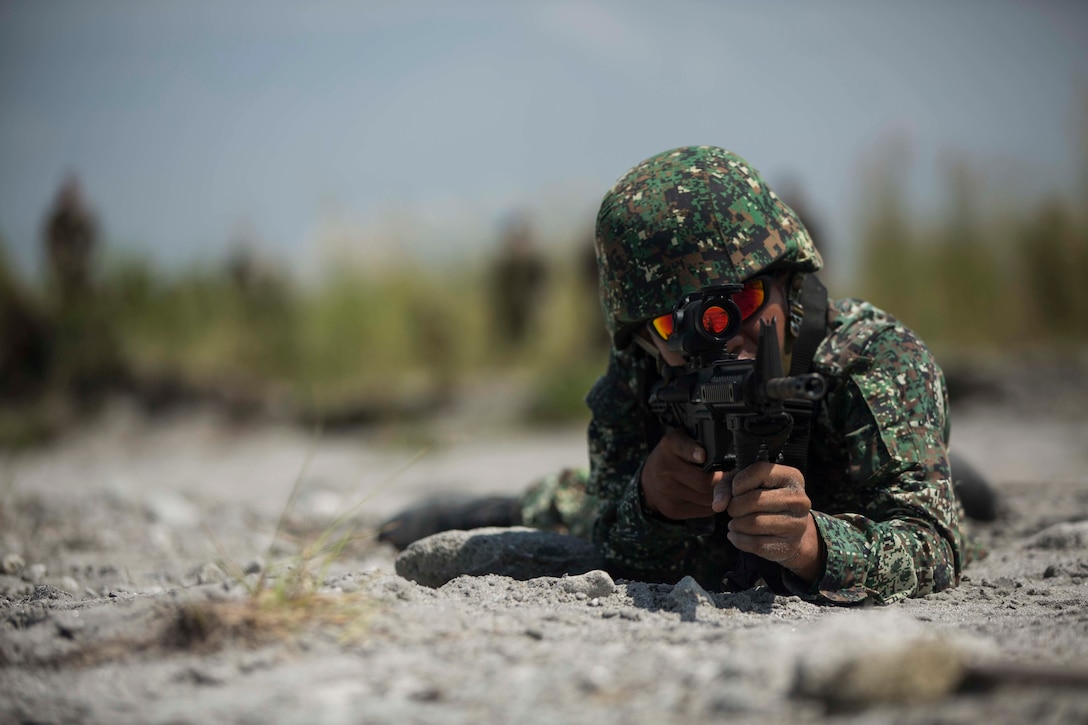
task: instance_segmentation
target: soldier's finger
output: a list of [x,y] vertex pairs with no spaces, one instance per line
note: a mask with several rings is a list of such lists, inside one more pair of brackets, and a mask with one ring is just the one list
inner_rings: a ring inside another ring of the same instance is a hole
[[732,483],[735,472],[715,472],[713,478],[714,484],[712,505],[714,512],[721,512],[726,510],[732,497]]
[[804,519],[788,514],[754,514],[744,517],[730,519],[728,527],[729,531],[739,534],[754,536],[774,536],[787,539],[798,539],[804,532],[806,523]]
[[771,464],[764,462],[757,462],[748,466],[737,472],[733,479],[732,486],[732,493],[734,497],[741,495],[749,491],[761,488],[765,488],[764,483],[770,471]]
[[793,557],[797,551],[797,544],[777,536],[751,535],[730,531],[727,535],[728,540],[739,550],[751,553],[770,561],[782,561]]
[[756,489],[797,488],[804,488],[804,478],[798,469],[783,465],[773,464],[763,461],[758,461],[746,467],[737,473],[733,480],[733,495],[737,496]]
[[704,464],[706,460],[706,451],[698,442],[688,436],[683,430],[673,430],[668,433],[663,440],[673,454],[685,461],[700,465]]
[[758,513],[767,514],[778,514],[801,518],[809,513],[811,506],[811,501],[803,492],[788,488],[768,489],[761,488],[750,491],[740,495],[733,494],[726,508],[732,518],[737,519]]

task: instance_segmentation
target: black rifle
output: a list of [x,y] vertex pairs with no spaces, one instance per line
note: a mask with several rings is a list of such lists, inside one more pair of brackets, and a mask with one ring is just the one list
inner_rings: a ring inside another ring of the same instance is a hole
[[[786,409],[784,401],[816,401],[825,394],[825,379],[817,373],[785,377],[774,322],[762,322],[755,359],[742,359],[726,351],[726,344],[740,328],[740,314],[731,298],[741,285],[723,285],[692,294],[681,300],[674,312],[674,333],[669,339],[669,348],[684,353],[686,365],[669,369],[664,380],[654,386],[649,399],[650,408],[668,428],[682,428],[707,451],[705,471],[738,471],[757,461],[777,461],[793,430],[794,418]],[[702,536],[714,533],[715,517],[688,520],[688,524]]]

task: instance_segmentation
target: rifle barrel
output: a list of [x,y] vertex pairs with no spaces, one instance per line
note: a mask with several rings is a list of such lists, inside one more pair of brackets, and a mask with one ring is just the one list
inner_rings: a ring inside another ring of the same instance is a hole
[[777,400],[798,399],[817,400],[823,397],[826,391],[826,383],[823,377],[817,373],[810,373],[804,375],[774,378],[767,381],[764,391],[768,398]]

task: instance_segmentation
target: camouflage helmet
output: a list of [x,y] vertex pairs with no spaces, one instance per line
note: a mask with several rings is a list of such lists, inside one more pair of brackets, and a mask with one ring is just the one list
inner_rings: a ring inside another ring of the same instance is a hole
[[814,272],[822,266],[822,259],[798,216],[782,201],[744,159],[719,147],[701,146],[674,149],[649,158],[625,173],[604,197],[597,218],[595,239],[602,309],[606,325],[617,349],[627,346],[632,330],[644,321],[671,310],[683,296],[710,285],[740,282],[770,268]]

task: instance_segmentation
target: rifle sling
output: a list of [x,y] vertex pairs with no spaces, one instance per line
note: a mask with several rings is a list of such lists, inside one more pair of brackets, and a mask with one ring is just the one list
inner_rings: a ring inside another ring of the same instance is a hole
[[[826,288],[815,274],[806,274],[799,299],[804,313],[798,336],[794,341],[789,375],[794,376],[810,373],[815,352],[827,333],[828,296]],[[807,476],[808,451],[814,402],[805,400],[789,400],[784,403],[785,410],[793,416],[794,422],[792,432],[782,451],[783,462],[798,469]]]
[[801,290],[800,301],[804,313],[799,333],[793,344],[790,370],[789,375],[794,376],[809,373],[813,359],[817,348],[827,334],[828,293],[826,288],[814,273],[806,274]]

